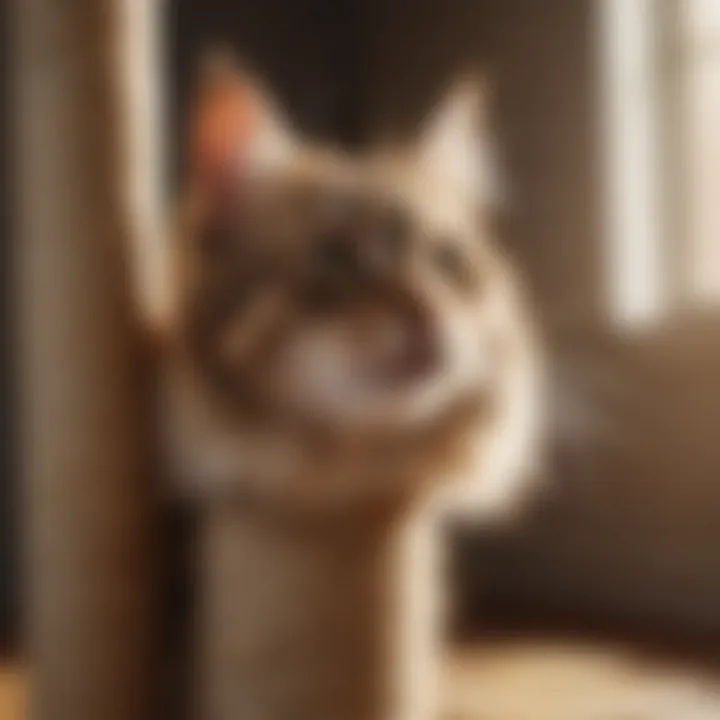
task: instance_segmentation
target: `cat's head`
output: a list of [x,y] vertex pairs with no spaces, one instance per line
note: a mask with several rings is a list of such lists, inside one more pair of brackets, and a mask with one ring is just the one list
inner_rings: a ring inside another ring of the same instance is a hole
[[382,430],[426,424],[487,391],[503,352],[503,312],[507,282],[502,265],[490,247],[478,212],[476,167],[483,162],[478,133],[479,92],[467,83],[459,83],[426,122],[415,145],[357,158],[301,141],[258,85],[228,64],[216,67],[200,94],[191,170],[182,338],[203,379],[225,406],[240,413],[352,430]]

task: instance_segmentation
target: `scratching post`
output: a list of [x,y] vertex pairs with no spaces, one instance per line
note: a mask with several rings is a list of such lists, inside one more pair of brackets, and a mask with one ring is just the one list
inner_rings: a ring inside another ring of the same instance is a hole
[[265,720],[429,720],[435,717],[435,646],[439,605],[434,578],[438,565],[433,527],[423,511],[402,511],[398,508],[362,509],[316,517],[226,505],[205,508],[200,531],[201,602],[199,615],[200,705],[197,716],[205,720],[230,720],[258,718]]
[[[128,210],[124,114],[144,111],[140,103],[130,103],[119,74],[121,11],[128,3],[109,0],[15,0],[13,18],[17,98],[16,132],[18,239],[16,247],[22,416],[23,499],[26,510],[26,644],[31,673],[31,717],[35,720],[150,720],[158,716],[150,700],[155,691],[153,647],[153,539],[151,516],[151,483],[145,462],[142,393],[138,375],[142,350],[131,316],[132,307],[125,252],[133,222]],[[154,3],[134,3],[140,13]]]

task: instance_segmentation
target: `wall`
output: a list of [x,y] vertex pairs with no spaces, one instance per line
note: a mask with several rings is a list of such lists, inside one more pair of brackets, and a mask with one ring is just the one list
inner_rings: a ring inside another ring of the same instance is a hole
[[720,422],[720,334],[716,320],[639,341],[606,343],[606,364],[616,377],[615,403],[607,403],[607,425],[612,435],[556,477],[526,524],[489,551],[490,568],[484,580],[493,586],[491,601],[496,606],[533,603],[551,612],[635,622],[707,634],[720,632],[720,444],[717,439]]

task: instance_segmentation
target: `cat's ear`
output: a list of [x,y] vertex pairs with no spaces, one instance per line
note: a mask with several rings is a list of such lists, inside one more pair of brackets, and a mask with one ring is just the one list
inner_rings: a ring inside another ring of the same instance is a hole
[[489,125],[490,86],[486,78],[474,74],[464,75],[455,81],[438,104],[434,106],[422,125],[416,155],[423,171],[430,173],[464,197],[482,203],[496,204],[500,193],[500,184],[494,154],[494,148]]
[[228,191],[237,185],[272,172],[286,162],[295,145],[295,140],[287,121],[264,88],[226,52],[218,51],[206,57],[201,68],[199,85],[192,119],[189,158],[191,179],[195,187],[208,191]]

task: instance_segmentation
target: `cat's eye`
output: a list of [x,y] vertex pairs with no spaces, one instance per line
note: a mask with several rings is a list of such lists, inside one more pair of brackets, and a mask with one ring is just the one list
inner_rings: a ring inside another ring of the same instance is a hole
[[432,250],[432,261],[434,266],[445,278],[454,283],[466,287],[470,286],[473,281],[473,269],[468,253],[462,245],[449,239],[443,239],[436,243]]

